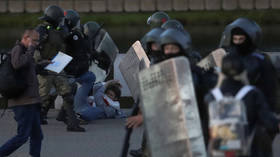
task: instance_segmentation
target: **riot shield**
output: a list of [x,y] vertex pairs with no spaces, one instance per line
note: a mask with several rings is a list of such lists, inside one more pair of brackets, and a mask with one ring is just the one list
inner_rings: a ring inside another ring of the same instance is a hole
[[[225,55],[226,55],[226,51],[222,48],[219,48],[212,52],[206,57],[200,61],[197,65],[205,69],[206,70],[207,70],[212,67],[216,67],[217,69],[221,69],[222,64],[222,60]],[[223,78],[224,80],[224,75],[218,70],[219,73],[218,80],[216,87],[219,87],[221,85]]]
[[206,157],[206,151],[200,120],[195,94],[189,62],[185,57],[178,57],[176,58],[167,60],[158,64],[156,64],[147,69],[142,70],[139,74],[139,80],[141,92],[142,108],[143,113],[148,136],[148,139],[152,157],[202,157]]
[[197,65],[200,67],[205,68],[203,69],[207,70],[212,67],[221,67],[222,59],[226,54],[226,51],[224,49],[220,48],[219,49],[215,49],[217,50],[211,52],[208,56],[201,60]]
[[125,80],[134,99],[136,101],[139,96],[139,92],[140,92],[138,80],[139,66],[142,59],[143,59],[144,62],[146,67],[149,67],[150,63],[149,59],[148,58],[139,41],[136,41],[131,47],[126,54],[126,55],[120,63],[119,66],[119,68]]
[[102,53],[100,52],[105,52],[109,57],[110,58],[112,63],[113,63],[116,57],[119,52],[118,48],[108,33],[109,32],[105,32],[103,36],[102,38],[101,36],[100,42],[95,42],[99,44],[96,45],[96,51]]
[[96,77],[96,81],[94,82],[101,82],[105,81],[106,77],[109,75],[109,71],[107,74],[106,71],[101,68],[93,61],[92,60],[91,65],[89,68],[89,72],[90,71],[94,73]]

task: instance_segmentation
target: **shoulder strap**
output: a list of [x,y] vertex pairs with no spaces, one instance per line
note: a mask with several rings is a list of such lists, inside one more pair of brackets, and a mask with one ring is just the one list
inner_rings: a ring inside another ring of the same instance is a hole
[[244,96],[247,96],[245,95],[255,87],[248,85],[245,86],[243,86],[238,92],[235,97],[235,98],[239,100],[243,99]]
[[266,59],[264,58],[266,57],[262,54],[254,52],[253,54],[252,52],[252,56],[254,56],[262,60]]
[[223,99],[223,95],[220,89],[218,88],[214,88],[211,92],[215,99],[218,101],[222,99]]

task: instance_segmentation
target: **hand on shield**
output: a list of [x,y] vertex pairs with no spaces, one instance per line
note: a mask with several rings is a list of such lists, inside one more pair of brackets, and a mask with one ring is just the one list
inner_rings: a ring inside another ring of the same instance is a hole
[[136,128],[142,125],[143,121],[143,117],[142,114],[136,114],[138,115],[127,118],[126,123],[127,128]]

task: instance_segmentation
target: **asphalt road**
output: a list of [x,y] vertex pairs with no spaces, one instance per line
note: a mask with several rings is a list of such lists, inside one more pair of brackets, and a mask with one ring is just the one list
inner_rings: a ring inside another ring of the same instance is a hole
[[[119,119],[97,120],[87,125],[83,125],[86,129],[86,133],[75,133],[66,131],[66,126],[64,123],[56,121],[55,117],[57,114],[57,110],[51,110],[49,113],[49,124],[42,127],[44,133],[44,137],[41,156],[44,157],[120,157],[121,150],[123,141],[125,135],[124,124],[124,119]],[[13,118],[13,113],[9,110],[7,110],[4,116],[0,121],[0,145],[16,134],[16,124]],[[143,129],[139,128],[135,129],[132,135],[130,144],[132,149],[139,148],[140,146],[142,133]],[[28,142],[21,147],[15,152],[10,157],[29,157],[29,147]],[[274,142],[274,157],[280,157],[280,136],[278,135]],[[124,112],[129,112],[129,109]],[[1,109],[0,113],[2,113]]]
[[[119,119],[97,120],[87,125],[83,125],[86,129],[85,133],[66,132],[66,126],[64,123],[56,121],[54,117],[58,114],[56,110],[51,110],[49,114],[49,124],[42,126],[44,137],[42,146],[41,157],[119,157],[121,150],[123,141],[125,134],[124,123],[124,119]],[[4,116],[0,121],[0,145],[16,134],[16,123],[13,118],[13,114],[11,111],[7,110]],[[131,149],[140,147],[142,128],[134,129],[131,139]],[[29,144],[28,142],[21,147],[15,152],[10,157],[29,157]],[[2,113],[1,109],[0,113]]]

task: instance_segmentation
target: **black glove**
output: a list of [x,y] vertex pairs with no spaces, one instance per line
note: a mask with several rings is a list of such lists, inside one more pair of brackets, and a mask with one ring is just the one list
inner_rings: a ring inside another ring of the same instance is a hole
[[48,71],[44,69],[45,67],[46,66],[52,62],[49,60],[44,60],[39,62],[36,64],[36,74],[44,75],[48,75]]

